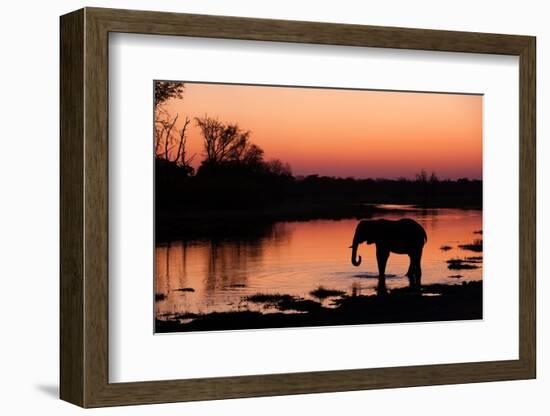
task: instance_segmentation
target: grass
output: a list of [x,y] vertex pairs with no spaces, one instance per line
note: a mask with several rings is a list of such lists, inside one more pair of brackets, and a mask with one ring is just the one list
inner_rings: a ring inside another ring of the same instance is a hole
[[317,310],[321,308],[321,303],[308,299],[294,298],[291,300],[286,300],[281,302],[276,305],[279,310],[286,311],[293,310],[303,312],[309,312]]
[[451,270],[468,270],[480,268],[477,264],[481,264],[483,260],[483,256],[467,256],[464,258],[454,258],[447,260],[448,268]]
[[251,295],[244,298],[244,300],[249,301],[255,303],[277,303],[288,300],[293,298],[291,295],[274,293],[276,294],[269,294],[259,293],[257,294]]
[[275,301],[284,307],[286,302],[305,302],[310,305],[318,305],[298,313],[285,313],[281,312],[269,313],[248,310],[228,312],[217,312],[205,314],[186,314],[184,318],[193,318],[188,322],[180,322],[177,318],[162,320],[156,319],[156,332],[174,332],[249,329],[339,325],[410,322],[419,322],[482,319],[482,282],[478,281],[452,285],[442,284],[424,285],[420,291],[407,288],[392,289],[386,296],[364,295],[353,296],[345,295],[335,300],[335,308],[326,308],[315,302],[297,298],[282,294],[257,294],[250,297],[258,301]]
[[315,301],[292,296],[287,294],[267,294],[259,293],[257,294],[245,297],[244,300],[255,303],[262,303],[276,308],[281,311],[287,311],[291,310],[303,312],[313,311],[320,308],[321,304]]
[[183,292],[195,292],[195,289],[188,287],[183,287],[185,288],[180,288],[174,289],[174,291]]
[[481,252],[483,251],[483,247],[482,240],[480,239],[476,239],[470,244],[459,245],[459,248],[466,250],[477,252]]
[[319,286],[318,288],[310,292],[310,295],[318,299],[322,300],[331,297],[333,297],[345,295],[346,292],[341,290],[329,289]]
[[465,260],[469,262],[478,263],[482,263],[483,257],[481,256],[469,256],[465,257]]
[[190,312],[184,312],[180,313],[166,313],[165,317],[166,316],[172,319],[178,319],[176,320],[183,319],[194,319],[200,317],[201,315],[196,313]]
[[472,265],[470,261],[462,259],[449,259],[451,260],[447,260],[448,268],[451,270],[467,270],[476,269],[480,267],[474,264],[473,263]]
[[448,265],[448,269],[453,270],[471,270],[476,269],[479,267],[471,264],[459,263],[452,263]]

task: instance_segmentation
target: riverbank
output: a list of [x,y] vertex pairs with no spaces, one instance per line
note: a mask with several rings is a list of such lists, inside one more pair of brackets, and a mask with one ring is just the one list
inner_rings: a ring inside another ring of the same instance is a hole
[[378,216],[396,214],[405,217],[409,214],[421,212],[428,213],[438,209],[453,208],[468,210],[480,210],[480,207],[464,205],[459,207],[445,206],[431,207],[412,205],[397,205],[362,203],[319,203],[312,201],[303,201],[299,203],[283,203],[266,206],[261,209],[218,209],[214,207],[209,209],[195,210],[172,210],[160,211],[156,212],[155,231],[156,242],[161,243],[176,240],[182,240],[222,238],[231,240],[252,238],[268,234],[275,223],[283,221],[340,220],[347,219],[366,219]]
[[202,314],[183,314],[170,317],[165,320],[156,320],[155,333],[273,328],[393,323],[447,321],[482,319],[482,281],[473,281],[455,285],[435,284],[423,286],[419,292],[406,288],[392,289],[386,295],[357,296],[346,294],[334,298],[332,307],[325,307],[319,302],[295,298],[288,295],[264,296],[260,295],[254,300],[269,302],[273,305],[281,305],[278,312],[269,313],[247,310]]

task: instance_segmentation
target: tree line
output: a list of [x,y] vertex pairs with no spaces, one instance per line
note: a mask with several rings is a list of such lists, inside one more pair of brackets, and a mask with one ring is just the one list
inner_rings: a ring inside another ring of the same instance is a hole
[[192,120],[200,129],[203,141],[204,158],[196,173],[191,164],[196,155],[188,155],[187,149],[188,127],[192,121],[186,115],[181,127],[175,127],[179,118],[179,114],[172,116],[166,109],[164,105],[170,98],[183,98],[184,90],[184,82],[157,81],[155,85],[155,156],[158,163],[162,166],[172,165],[172,170],[177,167],[182,175],[188,176],[197,175],[236,174],[263,174],[279,176],[292,176],[290,165],[277,159],[264,160],[264,150],[251,141],[251,131],[242,129],[237,123],[223,122],[216,118],[205,115],[201,117],[196,117]]
[[[265,160],[264,150],[252,141],[252,133],[240,127],[237,123],[225,122],[207,115],[191,119],[167,112],[165,103],[170,99],[182,99],[185,91],[185,85],[179,82],[161,81],[155,83],[155,199],[159,212],[217,208],[218,209],[250,208],[280,205],[297,205],[327,204],[338,205],[360,203],[395,203],[418,204],[428,206],[449,206],[482,207],[482,182],[478,180],[461,179],[457,180],[440,180],[435,173],[422,170],[412,179],[368,179],[340,178],[315,175],[293,177],[290,165],[277,159]],[[203,147],[203,159],[196,170],[191,166],[196,155],[190,155],[187,150],[189,126],[193,123],[200,129]]]

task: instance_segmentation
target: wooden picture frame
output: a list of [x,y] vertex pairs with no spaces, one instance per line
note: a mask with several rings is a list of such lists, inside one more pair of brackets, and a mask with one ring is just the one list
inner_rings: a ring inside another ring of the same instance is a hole
[[[535,76],[536,42],[534,37],[524,36],[336,24],[92,8],[86,8],[62,16],[60,21],[61,39],[61,152],[60,335],[60,395],[62,399],[83,407],[92,407],[342,391],[536,378],[535,276],[535,155],[536,101]],[[515,360],[348,370],[124,383],[109,383],[108,372],[108,38],[110,32],[286,42],[510,55],[519,56],[520,183],[519,322],[519,359]]]

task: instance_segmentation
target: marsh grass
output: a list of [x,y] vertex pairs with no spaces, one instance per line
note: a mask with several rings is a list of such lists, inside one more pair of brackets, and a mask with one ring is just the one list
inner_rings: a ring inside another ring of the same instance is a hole
[[[450,270],[470,270],[479,268],[478,264],[480,264],[484,261],[482,256],[467,256],[463,258],[453,258],[446,261]],[[452,277],[454,276],[449,276]]]
[[187,287],[183,287],[185,288],[181,288],[173,289],[173,291],[182,292],[195,292],[195,289],[193,288]]
[[[335,308],[326,308],[313,301],[280,294],[257,294],[249,297],[257,301],[267,301],[276,302],[283,308],[292,304],[295,312],[286,313],[280,312],[268,313],[246,310],[230,312],[216,312],[204,314],[181,314],[165,320],[156,319],[156,332],[174,332],[243,329],[295,327],[377,323],[414,322],[482,319],[482,281],[457,284],[434,284],[423,286],[420,291],[407,288],[392,289],[388,295],[384,296],[371,295],[367,296],[343,296],[334,300]],[[307,310],[298,311],[295,304],[309,305]]]
[[451,260],[447,260],[448,268],[451,270],[469,270],[476,269],[480,266],[473,264],[472,265],[470,261],[463,259],[449,259]]
[[482,263],[483,257],[481,256],[469,256],[465,257],[465,260],[469,262],[476,263]]
[[278,303],[283,301],[287,301],[293,298],[291,295],[275,293],[274,294],[256,293],[258,294],[251,295],[244,298],[244,300],[255,303]]
[[483,250],[483,244],[481,239],[475,239],[471,244],[467,244],[459,245],[458,247],[464,250],[467,250],[477,252],[482,252]]
[[302,312],[309,312],[321,308],[321,303],[311,300],[297,297],[286,294],[269,294],[259,293],[244,298],[245,301],[264,304],[275,308],[281,311],[288,311],[292,310]]
[[335,297],[345,295],[346,293],[345,291],[333,289],[328,289],[321,286],[318,287],[318,288],[310,292],[310,295],[318,299],[323,300],[330,297]]

